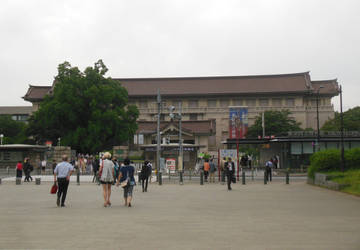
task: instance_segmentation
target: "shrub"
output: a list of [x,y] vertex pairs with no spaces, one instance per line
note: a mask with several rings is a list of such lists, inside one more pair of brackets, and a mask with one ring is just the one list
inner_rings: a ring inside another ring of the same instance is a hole
[[336,149],[329,149],[331,150],[327,150],[314,153],[310,158],[310,166],[308,169],[308,176],[312,178],[314,178],[315,172],[327,171],[332,170],[338,170],[340,166],[340,151]]
[[354,149],[346,150],[344,154],[345,156],[345,165],[346,169],[360,168],[360,148],[352,148]]

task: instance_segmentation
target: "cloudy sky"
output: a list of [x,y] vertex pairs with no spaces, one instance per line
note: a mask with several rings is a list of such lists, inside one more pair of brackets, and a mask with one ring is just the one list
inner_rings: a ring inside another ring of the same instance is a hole
[[[25,94],[29,84],[36,85],[51,85],[59,64],[67,61],[83,70],[87,66],[92,66],[98,59],[102,59],[109,69],[108,76],[115,77],[141,77],[243,75],[292,73],[310,71],[312,80],[331,79],[337,78],[339,83],[343,86],[345,109],[360,105],[359,97],[360,71],[360,1],[356,0],[170,0],[105,0],[101,1],[51,0],[2,0],[0,8],[0,38],[1,106],[32,105],[20,98]],[[339,110],[339,98],[335,97],[333,101],[336,110]]]

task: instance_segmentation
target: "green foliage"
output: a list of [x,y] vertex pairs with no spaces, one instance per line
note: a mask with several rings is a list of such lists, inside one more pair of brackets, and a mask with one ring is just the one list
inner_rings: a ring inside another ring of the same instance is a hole
[[110,148],[114,145],[118,145],[131,139],[137,128],[136,120],[139,113],[135,105],[127,106],[128,98],[127,90],[121,86],[119,82],[110,78],[105,78],[104,75],[107,71],[106,67],[100,59],[93,67],[87,67],[83,73],[76,67],[72,67],[67,61],[59,65],[58,70],[58,74],[55,78],[55,86],[52,95],[46,96],[39,109],[29,120],[29,128],[26,132],[35,138],[39,142],[50,140],[56,143],[61,137],[61,144],[70,146],[80,152],[92,153],[100,151],[105,148]]
[[354,169],[348,170],[344,172],[335,171],[326,173],[329,177],[331,181],[341,184],[345,184],[347,186],[344,186],[341,190],[341,191],[352,194],[359,195],[360,195],[360,168],[358,169]]
[[[360,107],[355,107],[343,113],[344,129],[346,131],[360,131]],[[321,130],[328,131],[339,131],[341,130],[340,121],[340,113],[336,112],[334,118],[325,122],[325,123],[321,129]]]
[[22,122],[16,121],[15,121],[8,115],[0,115],[0,134],[3,134],[4,136],[3,140],[3,144],[18,144],[25,143],[27,140],[25,133],[26,124]]
[[[329,149],[331,150],[326,150],[314,153],[310,158],[310,166],[308,169],[308,177],[314,178],[315,172],[321,172],[336,171],[334,170],[340,171],[341,155],[340,150],[334,149]],[[345,164],[345,169],[351,169],[360,168],[360,148],[353,148],[344,152]]]
[[340,151],[336,149],[329,149],[331,150],[326,150],[317,152],[313,154],[310,158],[310,166],[308,169],[308,176],[312,178],[314,178],[315,172],[317,172],[333,170],[339,169],[340,163]]
[[[297,131],[301,130],[300,125],[301,123],[296,122],[294,118],[290,117],[291,113],[289,110],[283,110],[281,111],[265,111],[264,117],[265,121],[265,133],[269,136],[273,135],[277,136],[286,135],[288,131]],[[262,134],[262,117],[261,113],[258,117],[257,115],[254,125],[250,126],[248,130],[247,137],[249,138],[253,137],[257,137]]]

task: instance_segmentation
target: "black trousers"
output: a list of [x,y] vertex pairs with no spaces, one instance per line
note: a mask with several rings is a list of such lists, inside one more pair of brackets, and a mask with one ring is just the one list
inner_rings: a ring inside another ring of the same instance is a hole
[[227,174],[227,182],[228,190],[231,190],[231,184],[233,176],[232,174]]
[[33,179],[30,175],[30,171],[25,171],[25,180],[23,180],[29,182],[31,178],[31,182]]
[[204,170],[205,181],[207,181],[209,173],[209,171],[206,171]]
[[266,167],[266,177],[267,181],[272,181],[272,169],[270,167]]
[[58,178],[58,191],[57,195],[58,199],[61,199],[61,205],[64,205],[67,193],[69,182],[66,178]]
[[143,178],[141,181],[142,185],[142,191],[145,192],[143,191],[147,192],[148,182],[149,177],[144,178],[146,179]]

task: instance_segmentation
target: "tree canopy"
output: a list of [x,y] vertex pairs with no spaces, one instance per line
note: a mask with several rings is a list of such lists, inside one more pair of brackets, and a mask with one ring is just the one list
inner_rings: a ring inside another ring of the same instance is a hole
[[[343,118],[344,130],[347,131],[360,131],[360,107],[355,107],[343,113]],[[341,120],[339,111],[338,113],[337,111],[334,118],[330,120],[329,120],[322,126],[321,130],[328,131],[340,131],[341,129],[340,120]]]
[[[281,111],[265,111],[264,115],[265,125],[265,132],[266,136],[270,136],[274,135],[275,136],[286,135],[288,131],[297,131],[301,130],[300,123],[296,122],[294,118],[290,117],[291,113],[289,110],[283,110]],[[262,117],[261,113],[258,117],[257,115],[254,125],[250,126],[248,130],[247,136],[248,138],[262,136]]]
[[30,117],[29,122],[28,134],[33,136],[37,142],[42,142],[48,139],[55,143],[61,137],[61,145],[68,145],[80,152],[92,153],[118,145],[129,140],[133,135],[137,128],[136,120],[139,114],[138,109],[133,105],[127,105],[128,101],[128,94],[126,89],[117,81],[110,78],[103,77],[108,70],[101,59],[92,67],[87,67],[83,73],[76,67],[72,67],[68,62],[58,65],[58,74],[55,78],[53,92],[45,97],[41,103],[38,111]]
[[26,142],[27,138],[25,134],[25,127],[26,127],[25,123],[17,121],[15,121],[8,115],[0,115],[0,134],[3,134],[4,136],[3,140],[3,144],[11,144],[22,143]]

